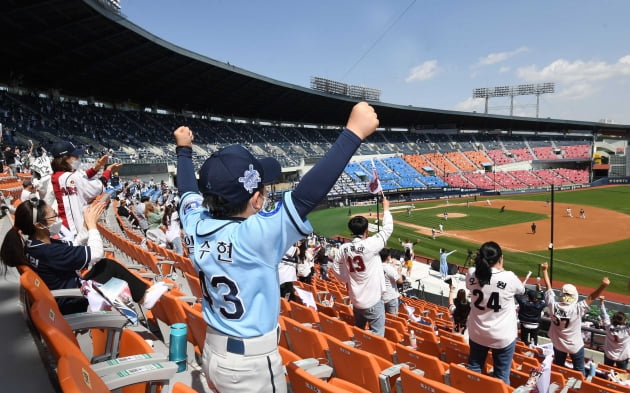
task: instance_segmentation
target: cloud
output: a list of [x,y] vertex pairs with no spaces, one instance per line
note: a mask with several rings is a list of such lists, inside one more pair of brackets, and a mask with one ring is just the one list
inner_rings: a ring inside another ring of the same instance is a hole
[[499,73],[505,73],[509,71],[510,71],[510,67],[504,66],[502,66],[501,68],[500,66]]
[[479,59],[475,66],[478,67],[491,65],[497,63],[502,62],[518,54],[529,51],[529,48],[523,46],[516,49],[512,51],[507,52],[491,53],[484,57]]
[[454,106],[454,110],[468,112],[479,111],[483,112],[484,104],[484,99],[477,99],[470,97],[465,100],[457,103]]
[[578,82],[574,84],[567,86],[556,94],[555,98],[571,100],[573,101],[583,99],[595,95],[599,92],[599,88],[594,88],[591,84]]
[[551,82],[573,84],[573,83],[580,82],[586,83],[630,76],[630,55],[626,55],[618,60],[616,63],[609,64],[602,61],[585,61],[579,60],[572,62],[563,59],[559,59],[539,70],[535,65],[519,68],[516,72],[517,76],[527,81],[534,82]]
[[437,60],[429,60],[411,69],[409,74],[405,80],[405,82],[410,83],[416,81],[422,81],[431,79],[437,75],[440,71]]

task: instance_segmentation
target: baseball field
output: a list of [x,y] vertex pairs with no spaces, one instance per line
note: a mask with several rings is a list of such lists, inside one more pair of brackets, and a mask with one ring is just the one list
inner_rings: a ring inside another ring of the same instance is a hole
[[[394,232],[387,246],[400,249],[398,238],[419,242],[414,248],[416,255],[438,259],[439,249],[458,250],[448,258],[451,263],[464,264],[468,250],[476,251],[481,243],[491,240],[500,244],[504,251],[505,267],[524,277],[531,269],[533,278],[537,276],[539,264],[550,261],[551,213],[550,193],[533,194],[504,195],[494,197],[462,198],[410,203],[392,203],[391,209],[394,219]],[[602,277],[607,276],[612,280],[608,291],[628,294],[630,275],[630,186],[609,186],[576,191],[555,192],[554,215],[554,235],[553,280],[572,283],[593,288],[598,286]],[[312,213],[309,218],[316,232],[331,237],[337,235],[347,236],[348,207],[322,210]],[[376,206],[351,207],[351,215],[364,215],[373,224],[376,219]],[[536,233],[532,233],[531,223],[536,223]],[[432,228],[436,229],[436,237],[432,239]],[[580,209],[584,209],[584,218],[580,218]],[[571,209],[572,217],[568,215],[567,209]],[[441,223],[443,227],[443,232],[438,231]],[[407,210],[411,205],[411,216]],[[447,220],[443,212],[449,213]]]

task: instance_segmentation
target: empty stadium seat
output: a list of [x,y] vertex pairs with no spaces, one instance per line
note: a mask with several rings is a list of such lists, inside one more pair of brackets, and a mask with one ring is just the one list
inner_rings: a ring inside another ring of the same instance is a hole
[[411,369],[417,369],[422,371],[425,377],[440,382],[447,382],[445,379],[446,373],[448,369],[448,364],[440,360],[438,357],[430,355],[401,344],[397,344],[396,349],[397,359],[398,363],[405,363],[409,364]]
[[323,334],[317,330],[306,326],[294,320],[280,316],[286,327],[286,333],[290,350],[302,358],[310,358],[327,359],[327,353],[328,345]]
[[475,372],[455,363],[451,363],[449,367],[450,375],[450,382],[452,386],[468,393],[510,393],[513,389],[504,383],[502,380]]
[[308,371],[297,366],[293,363],[289,363],[287,366],[287,370],[292,392],[295,393],[309,393],[313,392],[320,393],[370,393],[370,391],[362,388],[359,386],[339,378],[331,378],[327,381],[310,374]]
[[321,331],[334,337],[342,341],[349,341],[353,339],[352,327],[342,320],[328,316],[319,312],[320,325],[319,326]]
[[464,393],[469,391],[459,389],[421,375],[418,373],[408,369],[401,369],[400,381],[399,383],[403,393],[411,392],[416,393],[428,392],[429,393]]
[[378,356],[374,356],[368,352],[349,346],[331,336],[325,335],[329,348],[330,356],[332,360],[332,366],[335,371],[335,375],[340,378],[355,384],[371,392],[378,393],[386,393],[395,389],[395,380],[384,377],[383,389],[381,389],[381,382],[380,373],[394,365]]

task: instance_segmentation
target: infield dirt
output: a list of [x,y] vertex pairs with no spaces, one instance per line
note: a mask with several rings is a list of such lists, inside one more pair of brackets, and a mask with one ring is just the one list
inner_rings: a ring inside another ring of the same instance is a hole
[[[628,238],[630,231],[630,216],[610,210],[588,206],[584,206],[586,219],[579,218],[579,210],[583,207],[575,205],[560,203],[555,203],[554,238],[554,249],[561,249],[597,245],[622,240]],[[448,230],[438,236],[449,236],[481,244],[486,241],[493,240],[505,247],[515,250],[523,251],[542,250],[547,249],[550,240],[551,226],[551,206],[539,201],[523,201],[495,199],[492,207],[486,208],[497,210],[496,206],[505,206],[506,209],[546,214],[547,219],[536,221],[536,234],[531,233],[531,222],[520,223],[478,230]],[[419,233],[430,234],[431,228],[419,226],[396,220],[394,224],[415,228]],[[473,204],[484,208],[486,203],[481,201]],[[571,208],[573,217],[569,217],[566,212],[566,208]],[[449,214],[449,218],[456,219],[462,215]]]

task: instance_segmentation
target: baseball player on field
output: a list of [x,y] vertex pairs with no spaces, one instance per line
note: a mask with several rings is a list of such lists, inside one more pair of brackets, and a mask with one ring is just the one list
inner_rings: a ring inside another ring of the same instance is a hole
[[599,296],[610,283],[608,278],[604,277],[600,286],[590,295],[582,301],[578,301],[578,292],[575,286],[571,284],[566,284],[562,286],[560,302],[556,301],[549,277],[548,266],[545,262],[541,267],[547,289],[545,293],[545,300],[548,306],[551,322],[548,334],[554,347],[554,364],[564,366],[567,355],[572,359],[573,369],[585,373],[584,350],[584,344],[581,329],[582,317],[588,313],[591,302]]
[[368,321],[370,331],[380,336],[384,336],[385,330],[385,310],[382,295],[386,288],[385,279],[381,259],[379,253],[385,246],[393,231],[393,219],[389,209],[389,201],[383,196],[383,220],[381,230],[373,236],[369,237],[367,218],[360,216],[355,216],[347,223],[353,237],[352,242],[346,243],[341,246],[334,260],[333,268],[341,282],[348,283],[348,290],[353,309],[356,326],[363,329]]
[[177,185],[181,196],[180,215],[191,260],[199,274],[203,292],[202,312],[208,325],[202,360],[203,371],[211,388],[218,392],[287,392],[281,357],[277,348],[279,335],[278,320],[280,308],[278,265],[290,246],[313,231],[306,216],[329,191],[362,141],[374,132],[379,122],[373,107],[364,102],[354,105],[345,128],[329,151],[304,177],[294,191],[285,193],[278,202],[266,208],[267,192],[265,186],[279,178],[281,171],[280,164],[273,158],[256,159],[247,149],[239,145],[228,146],[213,153],[199,169],[199,182],[196,178],[192,160],[193,133],[188,127],[179,127],[174,133],[177,145]]

